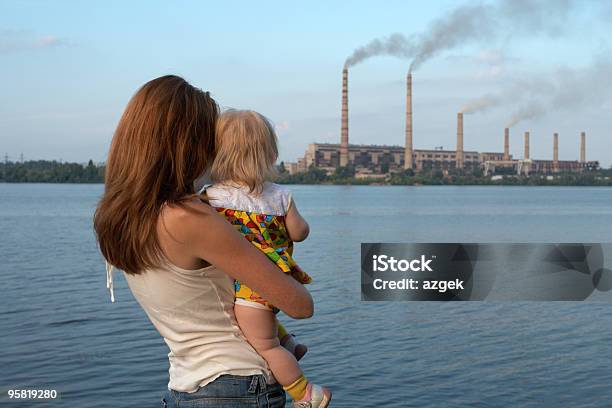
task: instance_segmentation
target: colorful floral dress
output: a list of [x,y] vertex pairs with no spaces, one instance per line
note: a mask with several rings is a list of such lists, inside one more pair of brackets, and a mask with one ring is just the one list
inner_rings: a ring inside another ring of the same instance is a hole
[[[293,244],[288,235],[285,223],[285,216],[291,203],[291,192],[284,187],[273,183],[265,183],[260,194],[251,193],[247,187],[224,184],[216,184],[206,189],[210,204],[250,242],[261,251],[285,273],[289,274],[300,283],[307,284],[312,282],[311,277],[298,266],[292,256],[293,250]],[[259,294],[240,282],[236,280],[236,303],[248,306],[275,310],[274,306],[263,298]]]

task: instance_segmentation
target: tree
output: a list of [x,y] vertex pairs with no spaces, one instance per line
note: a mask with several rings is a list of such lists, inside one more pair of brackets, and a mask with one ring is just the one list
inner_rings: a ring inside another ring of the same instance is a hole
[[349,165],[350,166],[345,166],[337,167],[333,173],[333,177],[336,179],[344,179],[353,178],[355,175],[355,170],[353,166]]

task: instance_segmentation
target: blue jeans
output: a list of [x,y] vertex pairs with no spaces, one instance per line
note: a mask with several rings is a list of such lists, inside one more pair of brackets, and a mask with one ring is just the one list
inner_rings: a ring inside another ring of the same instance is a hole
[[263,375],[245,376],[222,375],[212,382],[192,393],[180,392],[169,390],[163,395],[161,406],[163,408],[205,408],[209,407],[224,408],[283,408],[286,402],[284,389],[278,384],[267,385]]

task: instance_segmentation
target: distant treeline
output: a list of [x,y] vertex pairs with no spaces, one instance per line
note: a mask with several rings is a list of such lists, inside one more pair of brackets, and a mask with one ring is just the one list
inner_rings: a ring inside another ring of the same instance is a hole
[[507,174],[497,177],[484,176],[481,169],[475,169],[471,171],[449,171],[446,175],[442,170],[435,169],[415,173],[409,170],[403,172],[388,174],[384,178],[374,177],[355,177],[355,170],[349,167],[339,168],[329,176],[324,170],[312,166],[305,172],[289,174],[282,163],[278,167],[279,176],[277,182],[283,184],[336,184],[369,185],[373,184],[396,185],[514,185],[537,186],[612,186],[612,169],[604,169],[592,172],[576,173],[560,173],[551,178],[544,175],[535,174],[528,176],[519,176],[515,174]]
[[0,162],[0,182],[21,183],[103,183],[104,179],[104,166],[94,164],[91,159],[87,165],[76,163],[72,163],[53,161],[37,160],[39,161],[11,162]]
[[[397,185],[523,185],[544,186],[548,185],[557,186],[612,186],[612,169],[604,169],[592,172],[576,173],[560,173],[551,179],[542,175],[520,176],[509,174],[494,178],[482,175],[482,169],[476,169],[472,171],[452,171],[446,174],[439,170],[432,170],[415,173],[411,171],[389,174],[384,177],[356,178],[354,169],[349,167],[339,168],[329,176],[324,170],[312,167],[305,172],[293,174],[288,174],[282,161],[278,168],[278,175],[277,182],[281,184],[332,184],[369,185],[374,184]],[[10,162],[0,162],[0,182],[21,183],[103,183],[105,167],[101,164],[94,164],[91,160],[86,164],[38,160],[40,161]]]

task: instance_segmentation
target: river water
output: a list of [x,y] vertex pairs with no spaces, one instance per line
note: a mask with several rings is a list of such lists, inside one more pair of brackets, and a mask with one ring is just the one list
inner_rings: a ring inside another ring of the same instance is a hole
[[[316,315],[308,321],[283,320],[311,349],[301,363],[308,377],[334,391],[334,407],[435,407],[560,406],[605,407],[612,405],[612,311],[606,302],[361,302],[360,297],[360,242],[612,242],[612,188],[535,187],[511,187],[291,186],[298,206],[311,225],[311,237],[296,246],[296,259],[316,280],[310,287],[316,302]],[[105,285],[104,263],[96,248],[92,227],[92,213],[102,191],[102,185],[0,184],[0,276],[2,288],[0,316],[1,400],[4,406],[131,407],[157,406],[167,383],[167,348],[129,292],[124,278],[116,274],[116,303],[111,305]],[[62,398],[53,402],[8,401],[7,390],[27,387],[57,389]]]

